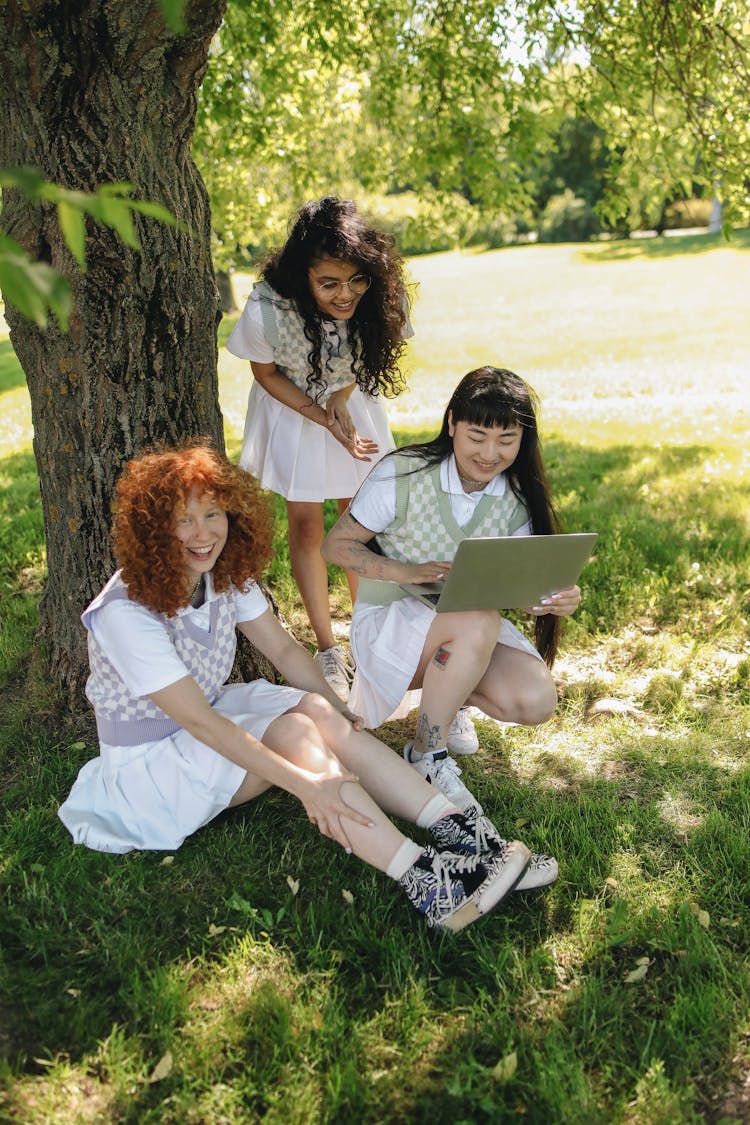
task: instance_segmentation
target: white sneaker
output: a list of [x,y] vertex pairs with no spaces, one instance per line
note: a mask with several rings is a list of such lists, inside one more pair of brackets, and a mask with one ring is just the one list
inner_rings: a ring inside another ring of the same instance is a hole
[[317,652],[313,657],[314,662],[330,686],[343,702],[348,703],[351,676],[353,672],[352,665],[341,646],[335,645],[327,649]]
[[451,753],[459,755],[468,755],[476,753],[479,748],[479,741],[468,707],[463,707],[458,710],[455,718],[449,728],[447,739],[447,748]]
[[419,761],[413,761],[411,757],[413,743],[408,741],[403,752],[404,759],[431,784],[442,791],[445,796],[461,809],[477,809],[477,815],[482,815],[482,808],[477,799],[459,779],[461,772],[454,759],[450,757],[445,749],[426,754]]

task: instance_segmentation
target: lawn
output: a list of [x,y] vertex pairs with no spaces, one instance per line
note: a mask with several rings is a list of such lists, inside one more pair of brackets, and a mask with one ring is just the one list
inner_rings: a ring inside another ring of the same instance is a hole
[[[535,730],[478,722],[482,751],[464,763],[466,779],[501,829],[559,857],[562,875],[545,894],[513,896],[495,915],[456,938],[424,931],[390,882],[319,839],[290,798],[281,792],[220,818],[172,854],[100,855],[73,848],[55,813],[81,764],[96,752],[89,715],[48,715],[26,685],[44,557],[25,389],[7,340],[0,337],[0,393],[4,455],[0,463],[1,656],[0,825],[0,1121],[39,1125],[63,1123],[445,1123],[515,1122],[661,1125],[750,1121],[750,791],[749,476],[748,469],[750,237],[741,231],[729,245],[711,236],[436,255],[408,262],[416,291],[407,393],[388,407],[398,440],[433,429],[457,378],[482,362],[513,367],[542,395],[544,443],[558,506],[567,529],[600,531],[596,557],[584,573],[584,602],[567,629],[556,671],[560,701],[554,720]],[[221,395],[230,450],[238,449],[247,391],[247,366],[221,350]],[[270,581],[300,638],[310,640],[286,567],[282,510]],[[331,589],[342,631],[348,611],[340,575]],[[408,726],[392,722],[379,733],[398,751]],[[241,296],[250,279],[235,278]]]

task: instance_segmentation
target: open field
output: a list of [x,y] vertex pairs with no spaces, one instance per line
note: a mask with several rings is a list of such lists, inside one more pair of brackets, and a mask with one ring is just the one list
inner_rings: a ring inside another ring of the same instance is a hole
[[[546,453],[558,505],[569,530],[599,530],[597,556],[583,574],[584,602],[568,626],[556,672],[560,704],[554,719],[535,730],[478,722],[482,752],[462,763],[467,782],[503,831],[559,856],[561,876],[544,895],[513,895],[493,917],[452,939],[424,931],[389,881],[319,839],[289,796],[279,792],[220,818],[171,855],[106,856],[73,848],[55,813],[81,765],[97,751],[90,716],[53,714],[29,669],[44,554],[25,388],[7,341],[0,336],[0,589],[0,805],[0,1122],[28,1125],[351,1125],[498,1125],[737,1125],[750,1120],[750,631],[750,477],[746,450],[750,401],[750,236],[740,233],[729,246],[709,236],[585,246],[534,247],[413,259],[415,340],[409,345],[410,390],[389,408],[400,441],[409,429],[433,429],[457,377],[482,362],[511,366],[542,395]],[[247,365],[221,350],[221,394],[230,449],[238,448],[247,391]],[[282,504],[270,583],[300,638],[309,640],[287,571]],[[398,752],[408,732],[406,723],[390,723],[379,733]],[[343,630],[348,612],[341,575],[331,589]]]

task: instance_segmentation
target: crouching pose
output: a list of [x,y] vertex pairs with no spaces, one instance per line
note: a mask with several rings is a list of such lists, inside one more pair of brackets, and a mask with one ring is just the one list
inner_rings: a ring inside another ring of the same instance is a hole
[[527,611],[535,617],[535,645],[495,610],[439,613],[402,589],[400,584],[437,583],[446,577],[459,543],[467,537],[542,534],[558,531],[541,458],[533,394],[521,378],[508,371],[485,366],[464,376],[447,405],[440,434],[430,442],[408,446],[386,456],[372,471],[323,544],[324,558],[356,572],[360,579],[351,630],[351,643],[357,666],[350,703],[370,727],[378,726],[397,708],[408,689],[421,689],[421,702],[414,736],[404,749],[405,760],[464,809],[478,803],[460,779],[461,771],[451,754],[474,753],[479,747],[467,707],[472,705],[494,719],[532,725],[549,719],[556,705],[556,689],[548,668],[556,652],[560,617],[573,613],[581,600],[578,586],[561,590]]
[[[397,881],[428,924],[456,931],[493,910],[510,890],[529,889],[548,881],[544,866],[532,864],[528,850],[520,841],[505,842],[490,822],[472,810],[466,813],[370,734],[330,687],[306,651],[282,628],[255,582],[270,554],[271,519],[251,477],[205,444],[145,455],[131,461],[119,483],[114,532],[119,569],[82,615],[88,634],[90,671],[86,694],[95,709],[101,754],[83,766],[59,814],[75,841],[97,850],[122,853],[135,849],[177,849],[188,836],[227,808],[252,800],[277,785],[296,797],[320,832]],[[235,655],[236,627],[279,669],[289,687],[263,681],[226,685]],[[427,846],[404,835],[389,818],[391,814],[418,826],[431,837]]]

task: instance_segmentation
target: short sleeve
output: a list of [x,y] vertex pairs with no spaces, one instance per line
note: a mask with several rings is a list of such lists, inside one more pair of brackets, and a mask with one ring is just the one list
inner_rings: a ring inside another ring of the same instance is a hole
[[274,352],[265,335],[262,319],[262,313],[259,299],[253,299],[252,293],[246,303],[242,313],[226,343],[227,350],[236,356],[260,363],[271,363],[274,359]]
[[376,533],[383,531],[396,519],[396,463],[393,457],[386,457],[376,464],[358,490],[349,507],[350,514],[364,527]]
[[251,580],[245,585],[244,590],[235,592],[236,621],[242,623],[254,620],[261,616],[269,608],[269,604],[257,583]]
[[141,605],[121,598],[101,606],[92,612],[87,620],[88,627],[131,694],[138,699],[171,685],[190,674],[177,652],[167,630],[157,616]]

